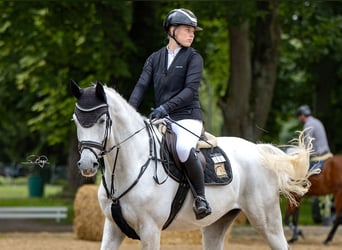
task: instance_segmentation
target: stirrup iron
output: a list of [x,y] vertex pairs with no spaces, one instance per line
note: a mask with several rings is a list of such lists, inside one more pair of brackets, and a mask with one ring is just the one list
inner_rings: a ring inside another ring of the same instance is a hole
[[195,214],[197,220],[201,219],[211,214],[211,209],[207,201],[204,197],[198,196],[194,198],[193,205],[193,210]]

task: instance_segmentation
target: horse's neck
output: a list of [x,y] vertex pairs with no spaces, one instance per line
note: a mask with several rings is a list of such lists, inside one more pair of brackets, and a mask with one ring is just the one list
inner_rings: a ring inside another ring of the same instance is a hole
[[142,116],[137,112],[117,93],[113,91],[108,93],[110,93],[108,102],[110,115],[112,119],[112,124],[113,136],[116,143],[118,143],[125,139],[144,126],[144,121]]
[[114,145],[118,145],[107,157],[108,165],[106,168],[106,175],[111,176],[114,165],[117,150],[119,150],[118,156],[115,168],[115,175],[119,182],[124,182],[129,181],[137,175],[136,173],[140,171],[140,166],[144,164],[148,159],[149,155],[149,137],[143,117],[138,113],[120,96],[115,96],[115,92],[111,101],[109,99],[110,112],[112,123],[112,135],[108,143],[108,148]]

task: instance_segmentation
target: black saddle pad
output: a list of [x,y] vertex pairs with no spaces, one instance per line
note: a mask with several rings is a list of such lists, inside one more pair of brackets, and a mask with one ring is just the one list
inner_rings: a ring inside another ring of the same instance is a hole
[[[230,162],[228,158],[222,149],[218,147],[212,148],[206,148],[200,150],[204,156],[206,160],[206,166],[204,171],[204,175],[205,185],[225,185],[229,184],[232,180],[233,176]],[[173,160],[172,155],[168,150],[166,144],[162,142],[161,152],[161,156],[163,164],[165,170],[169,175],[171,177],[178,182],[182,182],[185,178],[184,171],[176,166],[175,162]]]

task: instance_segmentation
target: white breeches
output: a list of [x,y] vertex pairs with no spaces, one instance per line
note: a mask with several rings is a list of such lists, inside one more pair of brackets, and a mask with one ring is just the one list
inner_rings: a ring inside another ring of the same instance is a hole
[[[174,123],[171,123],[172,129],[175,133],[177,136],[176,149],[178,157],[181,162],[185,162],[188,159],[190,151],[192,148],[196,148],[197,142],[198,144],[199,138],[197,138],[202,134],[203,125],[202,121],[190,119],[183,119],[185,120],[181,120],[177,121],[178,124],[182,126],[183,127],[181,127]],[[196,134],[198,137],[192,134],[192,133]],[[185,130],[184,128],[188,129],[189,131]],[[193,133],[188,132],[190,131]]]

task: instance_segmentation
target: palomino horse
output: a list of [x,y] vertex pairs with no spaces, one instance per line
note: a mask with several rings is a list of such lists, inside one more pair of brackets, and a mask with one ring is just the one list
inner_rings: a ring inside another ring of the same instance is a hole
[[[320,174],[312,175],[309,178],[311,185],[307,194],[309,196],[320,196],[330,194],[334,194],[335,212],[335,219],[332,227],[327,237],[323,243],[328,244],[332,240],[335,233],[339,225],[342,224],[342,155],[336,155],[328,159],[324,164],[322,170]],[[303,236],[301,229],[298,228],[299,206],[288,203],[286,207],[285,216],[284,220],[286,224],[290,226],[293,231],[293,235],[289,242],[291,243],[297,240],[299,236]],[[301,197],[296,196],[297,204],[299,204]],[[292,215],[292,222],[290,222],[290,218]]]
[[[161,135],[149,121],[137,112],[114,90],[99,83],[94,86],[82,89],[73,80],[70,86],[77,101],[73,119],[75,121],[80,148],[80,158],[78,165],[82,175],[90,177],[95,175],[103,159],[104,165],[102,182],[98,194],[100,206],[106,218],[103,233],[101,249],[118,249],[126,235],[118,224],[123,224],[130,227],[129,232],[133,231],[141,242],[141,249],[148,250],[160,249],[160,237],[163,226],[168,218],[171,205],[179,183],[168,177],[161,163],[159,153],[160,145],[154,142],[160,140]],[[279,202],[279,193],[283,193],[289,198],[291,194],[304,195],[307,191],[309,185],[307,176],[309,156],[309,150],[305,147],[301,137],[297,140],[299,144],[295,153],[288,155],[276,147],[268,144],[255,144],[240,138],[228,137],[217,137],[218,144],[229,158],[232,167],[233,179],[229,185],[215,186],[206,186],[207,197],[212,209],[212,214],[201,220],[196,220],[192,207],[193,199],[189,191],[182,207],[173,221],[167,229],[174,230],[191,230],[202,228],[203,249],[219,250],[224,248],[224,237],[227,230],[240,211],[244,212],[255,229],[261,233],[272,249],[282,250],[289,249],[283,230],[281,212]],[[114,221],[113,216],[120,215],[120,223]],[[120,204],[120,208],[113,211],[113,205],[117,208],[116,204]],[[155,181],[161,177],[162,182]]]

